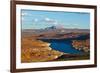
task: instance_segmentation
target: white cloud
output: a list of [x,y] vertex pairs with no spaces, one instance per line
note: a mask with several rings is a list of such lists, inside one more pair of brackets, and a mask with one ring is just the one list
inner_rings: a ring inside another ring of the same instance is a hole
[[49,18],[45,18],[45,21],[51,21],[51,19]]
[[48,18],[44,18],[44,21],[50,23],[54,22],[56,20]]
[[23,16],[27,15],[27,13],[21,13],[22,17]]
[[24,12],[22,12],[21,15],[24,16],[30,16],[31,14]]
[[34,22],[38,22],[38,19],[36,18],[35,17]]
[[35,22],[38,22],[38,19],[36,18],[34,19],[33,20],[33,25],[37,23]]
[[57,22],[57,20],[46,17],[45,19],[44,17],[44,22],[48,23],[49,24],[56,25],[60,24]]

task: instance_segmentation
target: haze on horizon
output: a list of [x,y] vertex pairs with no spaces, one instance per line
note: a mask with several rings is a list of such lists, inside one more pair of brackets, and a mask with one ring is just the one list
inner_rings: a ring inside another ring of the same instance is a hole
[[80,29],[90,29],[90,14],[88,13],[72,12],[68,12],[58,11],[43,11],[37,10],[39,11],[35,10],[21,10],[21,17],[22,29],[46,29],[44,28],[55,26],[60,28],[75,29],[73,28]]

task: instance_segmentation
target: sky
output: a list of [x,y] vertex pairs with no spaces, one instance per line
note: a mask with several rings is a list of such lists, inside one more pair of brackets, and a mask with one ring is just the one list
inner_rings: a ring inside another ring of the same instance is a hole
[[24,29],[44,29],[48,27],[55,26],[71,29],[75,28],[80,29],[89,29],[90,27],[90,13],[76,12],[71,12],[57,11],[44,11],[40,10],[42,11],[38,10],[26,10],[22,9],[21,12],[21,20],[22,26],[21,24],[23,30]]

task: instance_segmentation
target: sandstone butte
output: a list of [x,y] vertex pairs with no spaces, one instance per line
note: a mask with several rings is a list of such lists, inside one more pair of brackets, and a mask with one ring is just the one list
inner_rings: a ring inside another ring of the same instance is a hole
[[23,63],[27,62],[25,63],[29,62],[27,63],[32,62],[41,62],[45,61],[43,62],[47,61],[51,61],[55,59],[56,59],[64,54],[65,53],[54,50],[50,47],[49,48],[50,44],[50,43],[45,42],[38,40],[34,40],[26,38],[22,38],[24,39],[21,39],[21,62]]

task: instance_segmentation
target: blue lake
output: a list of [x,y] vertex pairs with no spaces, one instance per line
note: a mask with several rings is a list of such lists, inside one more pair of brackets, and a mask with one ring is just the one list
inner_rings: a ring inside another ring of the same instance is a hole
[[[50,47],[55,50],[61,51],[61,52],[73,54],[77,54],[81,55],[85,53],[84,52],[77,50],[72,46],[72,41],[73,39],[42,39],[42,41],[47,42],[51,44]],[[88,36],[81,36],[77,38],[74,38],[74,41],[75,40],[79,39],[77,40],[83,40],[89,38]]]
[[50,46],[51,48],[65,53],[76,54],[82,54],[84,53],[80,51],[75,49],[75,47],[74,49],[70,43],[63,43],[59,42],[61,43],[57,42],[52,42]]

